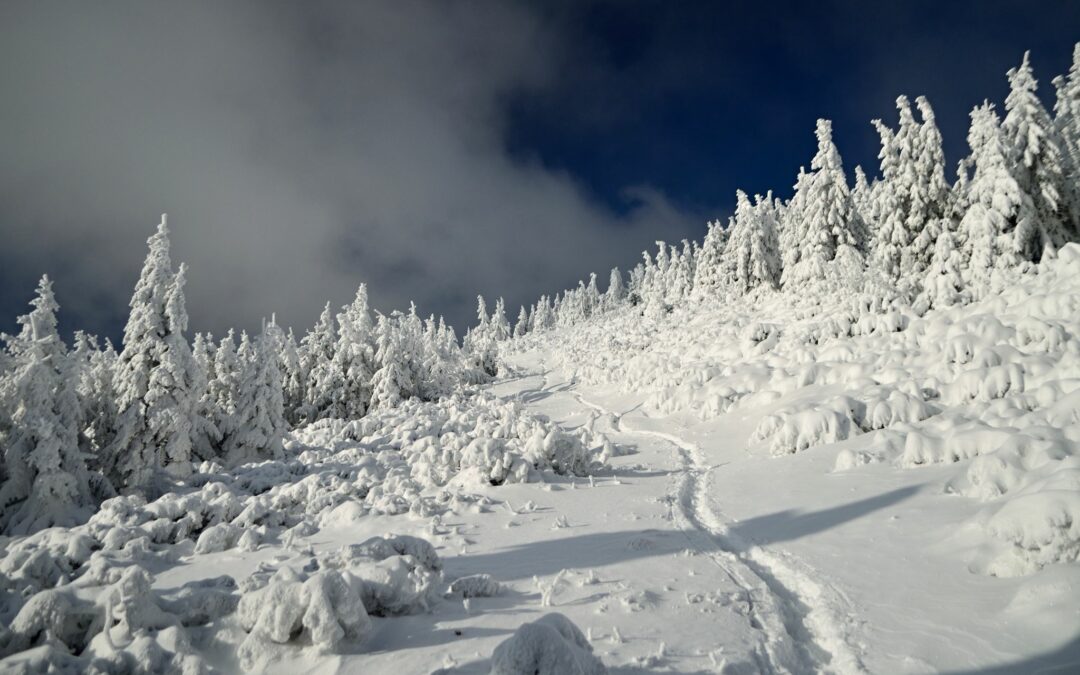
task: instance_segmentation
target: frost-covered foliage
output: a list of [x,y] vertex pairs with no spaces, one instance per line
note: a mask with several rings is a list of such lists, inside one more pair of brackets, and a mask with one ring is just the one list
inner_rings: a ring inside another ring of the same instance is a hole
[[512,636],[497,646],[492,656],[491,675],[534,675],[538,674],[601,675],[607,672],[605,666],[592,652],[592,647],[581,630],[561,613],[550,613],[534,621],[520,626]]
[[[667,316],[651,316],[629,306],[595,321],[546,336],[561,368],[577,380],[647,394],[646,405],[656,414],[687,413],[707,419],[734,412],[760,419],[748,440],[748,451],[784,455],[876,433],[875,439],[838,453],[836,470],[850,470],[871,462],[891,462],[902,468],[957,462],[959,475],[945,489],[986,503],[978,525],[997,551],[983,569],[997,575],[1029,573],[1051,562],[1077,561],[1080,550],[1076,493],[1080,458],[1080,244],[1068,244],[1033,268],[1003,273],[1001,290],[976,302],[918,313],[902,303],[879,307],[863,297],[804,296],[795,301],[784,293],[760,289],[745,298],[683,306]],[[526,336],[518,346],[525,347],[538,338]]]
[[81,450],[79,428],[84,420],[77,395],[77,360],[69,352],[57,333],[57,305],[47,276],[41,279],[31,313],[18,319],[23,329],[17,337],[5,336],[16,365],[10,375],[9,408],[12,414],[4,440],[4,470],[7,478],[0,489],[0,525],[6,533],[19,534],[53,525],[70,525],[84,517],[93,500],[85,456]]

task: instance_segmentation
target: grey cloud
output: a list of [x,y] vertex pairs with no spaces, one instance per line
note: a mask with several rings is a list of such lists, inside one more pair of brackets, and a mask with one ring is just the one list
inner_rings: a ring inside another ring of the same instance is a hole
[[634,206],[619,216],[592,199],[567,175],[509,157],[503,142],[506,97],[523,88],[546,87],[556,75],[559,34],[524,6],[504,3],[387,2],[383,3],[80,3],[14,2],[0,7],[0,261],[25,288],[8,285],[0,291],[0,308],[29,298],[33,277],[45,271],[56,276],[63,308],[96,330],[109,330],[110,313],[122,312],[159,212],[169,211],[176,259],[190,263],[189,308],[195,329],[250,328],[272,311],[299,328],[311,324],[325,300],[344,304],[360,281],[368,282],[376,305],[389,309],[416,300],[422,311],[447,312],[455,321],[470,316],[475,294],[503,294],[513,304],[556,290],[591,272],[630,262],[657,237],[679,238],[700,229],[698,217],[688,217],[647,186],[627,194]]

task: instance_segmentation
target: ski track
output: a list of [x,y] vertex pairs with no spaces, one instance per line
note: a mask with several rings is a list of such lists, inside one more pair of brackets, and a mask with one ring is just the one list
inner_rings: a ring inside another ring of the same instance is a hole
[[[852,605],[843,592],[819,579],[805,563],[782,551],[770,551],[744,541],[732,532],[728,520],[715,507],[709,496],[710,473],[723,465],[708,465],[700,447],[674,434],[625,425],[622,414],[590,401],[576,391],[557,390],[569,393],[582,406],[611,417],[611,426],[616,433],[656,438],[672,446],[682,466],[669,499],[672,520],[699,554],[706,555],[723,574],[742,591],[751,627],[763,633],[763,639],[755,653],[756,665],[762,672],[775,673],[831,672],[848,674],[868,672],[862,662],[855,634],[858,625]],[[539,391],[557,393],[550,388],[549,371],[544,370]]]

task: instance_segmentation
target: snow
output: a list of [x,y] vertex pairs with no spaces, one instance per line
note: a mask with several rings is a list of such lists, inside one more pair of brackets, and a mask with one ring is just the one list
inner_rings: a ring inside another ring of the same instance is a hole
[[[740,192],[730,229],[711,222],[703,243],[662,243],[624,278],[616,268],[603,294],[596,278],[521,310],[512,331],[503,299],[478,301],[478,323],[459,343],[452,327],[415,311],[371,315],[365,285],[339,314],[328,306],[301,342],[270,320],[257,337],[186,338],[185,265],[173,271],[164,216],[135,290],[121,354],[81,333],[70,351],[57,332],[57,305],[47,276],[0,359],[0,672],[187,673],[252,671],[274,673],[389,672],[489,673],[720,672],[1037,672],[1080,669],[1080,244],[1074,243],[1076,136],[1071,99],[1059,101],[1051,121],[1026,58],[1011,72],[1004,123],[989,102],[973,111],[968,157],[952,190],[945,182],[940,136],[928,101],[898,98],[899,130],[875,121],[882,140],[880,181],[859,169],[850,191],[829,121],[817,121],[818,152],[788,201]],[[1076,93],[1080,48],[1074,70],[1058,91]]]

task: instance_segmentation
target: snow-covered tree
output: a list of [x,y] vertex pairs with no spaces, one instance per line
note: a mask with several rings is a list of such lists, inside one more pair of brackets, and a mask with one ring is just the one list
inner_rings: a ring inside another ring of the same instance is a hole
[[234,414],[234,428],[224,443],[227,463],[233,466],[247,462],[279,458],[283,452],[282,440],[287,428],[284,416],[282,383],[278,360],[280,350],[281,330],[273,323],[266,324],[254,343],[248,340],[246,333],[242,336],[239,354],[241,373]]
[[1035,217],[1018,219],[1014,242],[1016,252],[1022,259],[1038,261],[1046,246],[1058,247],[1068,239],[1067,223],[1070,218],[1066,202],[1065,161],[1054,124],[1037,95],[1037,82],[1029,62],[1029,53],[1025,53],[1021,66],[1009,71],[1010,92],[1005,101],[1006,114],[1001,126],[1002,139],[1009,157],[1009,169],[1019,188],[1028,196],[1035,208]]
[[966,210],[959,225],[965,248],[964,256],[968,263],[967,273],[970,280],[984,284],[989,280],[993,269],[1014,266],[1020,261],[1030,242],[1017,239],[1018,232],[1031,233],[1037,227],[1031,223],[1037,216],[1030,196],[1020,188],[1010,170],[1011,159],[1004,144],[998,118],[991,104],[985,103],[971,112],[972,120],[968,138],[972,153],[970,162],[975,169],[963,197]]
[[285,416],[288,423],[294,426],[301,423],[304,403],[306,376],[300,355],[300,350],[292,328],[289,328],[284,338],[281,342],[281,350],[279,354],[279,366],[282,373]]
[[1053,81],[1056,91],[1056,99],[1054,109],[1054,124],[1064,152],[1067,197],[1072,227],[1071,236],[1075,238],[1080,234],[1080,42],[1074,46],[1072,63],[1067,75],[1056,77]]
[[764,285],[774,289],[780,280],[779,246],[775,229],[775,220],[771,195],[764,198],[758,195],[753,205],[745,193],[739,189],[737,193],[737,206],[722,264],[735,290],[742,292]]
[[335,390],[340,384],[336,376],[339,371],[334,364],[334,357],[337,340],[337,333],[330,305],[327,302],[316,324],[301,340],[301,369],[307,376],[304,399],[303,418],[309,422],[334,415]]
[[183,335],[188,321],[184,300],[185,265],[174,273],[171,266],[167,221],[164,215],[157,231],[148,241],[149,252],[130,303],[131,311],[124,333],[124,347],[118,359],[114,383],[118,399],[119,416],[117,433],[109,453],[109,476],[114,484],[129,489],[154,493],[161,487],[160,480],[167,476],[180,477],[190,474],[193,418],[197,398],[195,369],[189,345]]
[[223,448],[229,443],[228,439],[238,432],[238,421],[236,416],[237,404],[242,379],[242,367],[238,357],[233,331],[230,329],[215,348],[212,368],[213,378],[208,380],[206,409],[210,412],[213,425],[218,433],[215,445],[218,455],[222,454]]
[[493,339],[500,342],[509,339],[511,335],[511,331],[506,312],[504,299],[501,296],[496,302],[495,308],[492,314],[490,323]]
[[785,258],[782,276],[783,284],[789,287],[809,280],[825,278],[828,264],[836,261],[846,274],[862,266],[864,253],[868,242],[868,233],[853,204],[844,174],[840,155],[832,141],[831,121],[821,119],[817,124],[818,151],[811,163],[811,174],[800,174],[795,196],[785,213],[784,238],[793,261],[790,266]]
[[84,455],[80,450],[79,434],[80,414],[75,375],[66,347],[57,332],[56,313],[58,309],[49,278],[45,276],[40,280],[32,311],[19,319],[22,329],[18,337],[8,339],[15,355],[13,399],[15,406],[4,454],[7,479],[0,489],[0,525],[6,534],[24,534],[54,525],[73,526],[84,518],[94,502]]
[[520,308],[518,316],[514,326],[514,337],[520,337],[528,333],[530,319],[529,312],[523,304]]
[[623,275],[617,266],[611,270],[609,277],[608,286],[601,300],[601,304],[607,311],[616,308],[625,300],[627,292],[623,279]]
[[202,460],[211,460],[217,458],[221,452],[222,433],[217,426],[217,415],[216,404],[210,386],[215,377],[214,366],[214,346],[212,336],[198,333],[193,340],[192,355],[195,366],[196,383],[194,388],[198,395],[193,419],[194,425],[192,436],[192,449],[194,456]]
[[899,114],[899,128],[895,132],[877,119],[873,123],[878,129],[882,145],[880,152],[882,179],[874,185],[869,215],[873,224],[872,258],[876,266],[890,278],[910,280],[923,275],[933,253],[933,242],[936,238],[947,203],[948,187],[944,174],[944,155],[932,108],[923,96],[916,100],[923,122],[917,122],[907,97],[899,96],[896,103]]
[[77,375],[76,389],[80,408],[81,441],[88,466],[92,473],[102,471],[104,457],[116,433],[117,423],[116,395],[113,386],[114,372],[117,356],[111,342],[106,340],[103,348],[99,348],[96,337],[80,331],[76,333],[72,357]]
[[695,296],[699,297],[714,296],[719,292],[722,285],[721,263],[726,242],[727,233],[719,220],[707,222],[707,231],[697,259],[693,284]]
[[388,317],[379,313],[376,328],[376,339],[377,343],[376,360],[378,367],[373,380],[372,409],[392,408],[411,396],[414,386],[405,364],[407,354],[397,324],[401,321],[395,316]]
[[338,329],[337,341],[333,357],[333,365],[337,390],[333,397],[336,403],[332,416],[347,419],[358,419],[366,414],[370,405],[372,386],[372,377],[375,371],[375,353],[374,326],[368,306],[367,285],[361,284],[352,303],[344,307],[341,313],[337,315]]

